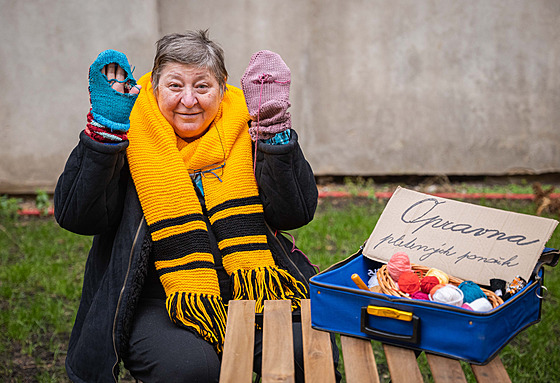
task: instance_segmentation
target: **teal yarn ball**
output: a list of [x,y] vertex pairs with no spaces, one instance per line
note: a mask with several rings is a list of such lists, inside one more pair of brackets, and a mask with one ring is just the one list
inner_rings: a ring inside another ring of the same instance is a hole
[[482,290],[477,284],[471,281],[464,281],[457,287],[463,292],[464,298],[464,302],[470,303],[480,298],[487,298],[486,294]]

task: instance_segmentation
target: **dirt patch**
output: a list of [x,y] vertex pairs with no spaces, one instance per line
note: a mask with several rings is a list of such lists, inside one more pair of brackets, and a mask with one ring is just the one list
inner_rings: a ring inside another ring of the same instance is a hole
[[[0,381],[8,383],[33,383],[38,381],[40,376],[62,382],[69,381],[65,369],[66,350],[62,350],[56,354],[42,346],[37,346],[33,348],[32,355],[28,354],[19,342],[12,342],[10,349],[0,354]],[[69,334],[56,336],[56,339],[48,339],[37,340],[37,344],[49,344],[44,342],[54,342],[62,345],[66,345],[68,340]],[[127,370],[123,369],[119,382],[124,383],[135,383],[136,381]]]
[[39,376],[50,377],[57,377],[61,378],[66,376],[64,369],[65,355],[65,351],[61,351],[57,353],[52,352],[47,345],[51,342],[62,344],[66,344],[69,334],[60,335],[47,339],[35,339],[27,345],[16,342],[9,343],[8,349],[1,353],[0,362],[3,382],[37,382]]

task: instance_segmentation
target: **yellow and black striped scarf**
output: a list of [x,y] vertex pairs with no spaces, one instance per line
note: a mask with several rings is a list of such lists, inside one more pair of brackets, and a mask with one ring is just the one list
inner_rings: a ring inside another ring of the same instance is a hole
[[219,178],[209,174],[202,179],[208,218],[217,240],[224,267],[232,280],[234,299],[256,299],[256,312],[263,311],[264,299],[291,299],[293,309],[299,307],[300,300],[307,295],[306,287],[285,271],[276,266],[267,243],[265,220],[256,182],[252,170],[252,147],[248,129],[249,116],[242,91],[229,85],[216,117],[209,130],[200,138],[190,143],[177,139],[173,129],[160,112],[153,94],[149,72],[138,81],[142,88],[130,117],[129,146],[127,152],[131,172],[152,239],[156,267],[167,296],[167,308],[172,322],[197,332],[221,352],[225,331],[226,313],[221,297],[207,230],[202,211],[189,171],[196,169],[209,169],[224,164]]

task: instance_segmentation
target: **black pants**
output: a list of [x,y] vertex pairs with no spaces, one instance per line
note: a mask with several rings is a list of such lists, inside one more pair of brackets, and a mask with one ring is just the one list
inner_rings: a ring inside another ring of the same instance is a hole
[[[135,378],[145,383],[158,382],[172,383],[177,382],[218,382],[221,362],[219,357],[212,346],[197,334],[174,325],[169,318],[165,305],[165,300],[159,299],[143,298],[140,302],[136,313],[131,333],[128,354],[124,361],[125,366]],[[304,382],[301,323],[293,322],[293,335],[296,382]],[[255,334],[254,359],[254,371],[260,374],[262,359],[262,331],[257,330]],[[333,341],[333,355],[335,359],[335,368],[338,361],[338,349]]]

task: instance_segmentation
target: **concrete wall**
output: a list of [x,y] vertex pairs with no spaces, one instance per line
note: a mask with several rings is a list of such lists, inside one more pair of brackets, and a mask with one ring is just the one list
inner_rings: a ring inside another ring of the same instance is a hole
[[122,49],[136,67],[137,78],[151,67],[154,41],[165,33],[209,27],[211,37],[224,47],[231,84],[237,86],[252,53],[264,48],[280,53],[292,71],[292,122],[306,154],[317,175],[387,175],[420,174],[474,175],[529,174],[560,171],[560,2],[555,0],[473,1],[417,0],[330,0],[213,0],[199,1],[169,0],[133,2],[123,1],[1,1],[0,32],[4,38],[0,48],[0,83],[5,91],[0,94],[0,191],[34,191],[36,187],[52,188],[83,126],[88,108],[87,70],[97,53],[106,48]]
[[153,56],[153,45],[158,36],[157,4],[155,0],[134,2],[134,10],[130,6],[130,2],[105,0],[88,1],[60,0],[54,1],[42,0],[0,0],[0,87],[0,193],[35,192],[37,188],[52,191],[71,149],[77,144],[79,132],[85,128],[86,116],[89,110],[88,75],[89,66],[100,52],[109,48],[126,51],[129,61],[137,66],[135,74],[148,71],[152,66],[148,59]]

